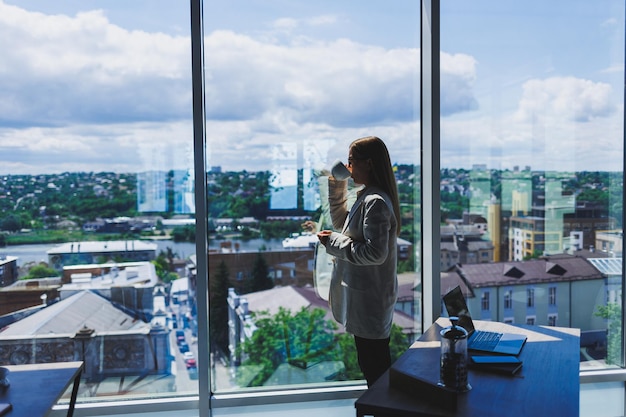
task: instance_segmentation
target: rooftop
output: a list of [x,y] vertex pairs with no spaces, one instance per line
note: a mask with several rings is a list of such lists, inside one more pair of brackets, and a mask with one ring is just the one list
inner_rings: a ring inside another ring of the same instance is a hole
[[100,296],[89,291],[82,291],[64,300],[60,301],[45,308],[38,312],[31,315],[4,328],[0,333],[0,340],[12,336],[59,335],[74,335],[85,326],[96,331],[96,333],[109,332],[118,332],[131,330],[135,331],[145,329],[146,333],[150,328],[149,324],[133,318],[122,311],[114,307],[112,303]]

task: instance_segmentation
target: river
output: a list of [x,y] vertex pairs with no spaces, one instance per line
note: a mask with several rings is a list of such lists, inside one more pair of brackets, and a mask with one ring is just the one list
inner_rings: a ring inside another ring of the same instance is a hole
[[[55,247],[59,246],[59,244],[34,244],[30,245],[14,245],[0,248],[0,256],[14,256],[18,258],[17,265],[21,266],[29,262],[47,262],[47,251]],[[155,240],[150,242],[157,243],[157,254],[161,251],[165,251],[169,247],[176,253],[178,258],[185,259],[196,253],[195,243],[181,242],[174,242],[171,240]],[[239,250],[243,252],[252,251],[257,251],[263,247],[267,250],[274,250],[282,248],[282,241],[279,239],[266,240],[262,239],[252,239],[247,241],[239,240],[233,241],[233,245],[239,243]],[[219,249],[220,245],[225,240],[210,240],[209,245],[209,249]]]

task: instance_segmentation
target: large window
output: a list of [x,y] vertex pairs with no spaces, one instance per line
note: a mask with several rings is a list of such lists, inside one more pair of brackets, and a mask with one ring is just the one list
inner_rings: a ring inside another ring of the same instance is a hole
[[[79,402],[197,395],[209,369],[212,393],[295,386],[363,386],[352,339],[334,322],[327,306],[330,260],[300,226],[306,219],[328,228],[327,170],[335,159],[347,160],[349,142],[362,136],[377,135],[387,143],[396,172],[402,207],[402,233],[398,241],[399,296],[392,336],[393,356],[398,357],[421,332],[420,240],[419,39],[419,4],[401,0],[391,9],[383,2],[291,2],[209,1],[204,3],[207,231],[196,226],[195,161],[192,104],[192,49],[189,5],[175,0],[70,2],[0,1],[2,115],[0,119],[0,231],[3,278],[0,365],[84,359],[86,366]],[[196,256],[196,231],[200,241],[208,236],[208,277],[198,275],[204,254]],[[206,318],[197,316],[209,310],[208,340],[198,344]],[[208,309],[196,295],[198,289],[209,289]],[[35,325],[42,322],[56,322],[56,328]]]
[[81,360],[86,364],[78,400],[87,402],[159,397],[198,392],[193,296],[189,284],[195,252],[193,148],[189,3],[176,0],[144,1],[7,1],[0,1],[0,264],[5,272],[1,286],[0,365]]
[[[520,324],[575,327],[581,330],[581,371],[594,381],[623,380],[621,372],[608,372],[624,366],[622,305],[625,4],[620,0],[572,0],[504,2],[494,0],[398,1],[191,1],[192,6],[203,3],[203,32],[191,33],[189,2],[174,0],[0,0],[0,364],[85,360],[86,367],[78,400],[97,407],[114,399],[138,412],[199,407],[207,415],[211,396],[216,407],[284,392],[356,392],[364,386],[350,337],[331,319],[326,300],[331,261],[300,226],[306,219],[327,226],[326,177],[334,159],[346,160],[351,140],[375,134],[387,142],[396,171],[402,209],[402,233],[398,242],[399,295],[392,337],[393,356],[400,355],[440,311],[439,297],[456,285],[467,286],[468,305],[477,318]],[[192,113],[192,93],[204,88],[203,155],[198,155],[198,124]],[[192,78],[192,47],[204,42],[203,75]],[[195,172],[206,157],[206,177],[196,183]],[[206,201],[195,201],[200,189],[206,192]],[[209,254],[195,252],[206,242]],[[420,49],[420,35],[431,34]],[[419,108],[430,100],[437,108]]]
[[[485,245],[494,249],[489,265],[462,264],[442,282],[442,291],[458,283],[505,296],[504,309],[498,310],[495,320],[579,328],[581,332],[581,369],[622,366],[622,298],[607,300],[606,293],[621,294],[622,274],[624,99],[624,3],[620,1],[539,1],[507,2],[479,0],[441,2],[441,146],[442,214],[445,224],[454,224],[459,234],[469,229],[482,231],[474,242],[458,249],[462,253]],[[479,314],[482,300],[469,298],[470,309]],[[620,249],[610,250],[617,241]]]
[[[399,297],[392,335],[393,356],[401,354],[420,333],[420,294],[417,270],[420,236],[419,219],[419,5],[412,1],[399,1],[391,8],[383,2],[322,1],[268,1],[258,4],[245,1],[208,1],[204,3],[208,177],[210,329],[212,391],[217,393],[299,385],[323,385],[362,384],[352,338],[333,320],[328,308],[328,289],[332,260],[316,245],[317,237],[300,226],[306,219],[315,221],[319,230],[331,227],[327,201],[329,168],[337,158],[347,162],[349,143],[362,136],[377,135],[387,143],[395,169],[402,203],[402,233],[398,241]],[[358,188],[350,185],[353,197]]]

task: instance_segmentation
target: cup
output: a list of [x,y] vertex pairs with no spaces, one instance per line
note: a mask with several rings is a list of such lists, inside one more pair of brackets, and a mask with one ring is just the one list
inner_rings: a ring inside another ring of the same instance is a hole
[[341,181],[346,180],[351,177],[351,173],[350,171],[342,161],[338,160],[336,160],[333,164],[331,169],[331,173],[333,177],[337,180]]

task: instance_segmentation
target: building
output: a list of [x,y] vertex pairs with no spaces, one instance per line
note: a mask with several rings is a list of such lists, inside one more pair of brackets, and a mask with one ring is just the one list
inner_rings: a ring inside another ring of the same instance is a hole
[[12,284],[17,281],[18,277],[18,273],[17,262],[18,258],[14,256],[8,256],[0,255],[0,287],[5,287]]
[[[289,66],[309,42],[301,42],[302,31],[282,31],[279,43],[258,24],[297,14],[302,4],[282,2],[280,7],[243,7],[236,2],[205,3],[207,39],[212,39],[214,24],[245,41],[252,39],[253,52],[229,50],[227,64],[203,79],[202,62],[202,2],[191,2],[194,97],[204,97],[204,84],[212,95],[224,86],[241,86],[225,90],[226,100],[210,100],[215,106],[205,115],[201,100],[194,108],[194,145],[202,146],[205,136],[211,164],[229,164],[221,155],[231,155],[241,166],[252,167],[251,158],[259,155],[268,162],[260,169],[277,170],[288,164],[290,174],[309,161],[285,161],[297,146],[319,145],[320,154],[338,145],[344,133],[354,132],[354,126],[391,133],[398,126],[404,160],[422,167],[415,177],[415,197],[407,208],[415,213],[415,226],[423,225],[419,241],[425,317],[427,324],[439,314],[439,196],[436,191],[440,165],[483,163],[483,169],[540,163],[554,169],[557,160],[569,169],[595,169],[594,160],[620,174],[614,188],[623,188],[623,87],[624,15],[622,2],[507,2],[507,8],[499,8],[504,2],[400,2],[391,9],[383,3],[354,3],[359,9],[345,9],[351,25],[341,25],[341,38],[322,24],[323,38],[310,27],[305,33],[311,44],[324,46],[314,51],[331,52],[334,44],[358,46],[353,53],[310,54],[316,65]],[[280,392],[234,394],[224,402],[210,394],[209,360],[200,361],[200,392],[186,401],[173,394],[171,399],[156,403],[153,396],[116,407],[97,403],[91,414],[148,414],[166,409],[174,416],[188,414],[279,415],[302,414],[307,405],[292,405],[289,411],[266,408],[267,403],[282,403],[286,409],[289,402],[319,400],[314,390],[295,390],[291,398]],[[170,79],[182,85],[168,69],[180,67],[188,74],[188,54],[181,53],[181,65],[149,66],[163,83],[148,91],[161,93],[147,97],[119,94],[110,84],[100,85],[101,77],[89,76],[90,69],[112,62],[110,54],[101,55],[100,40],[71,33],[87,53],[86,61],[84,83],[65,83],[79,85],[86,91],[106,91],[109,120],[130,121],[132,106],[120,106],[121,113],[115,114],[115,97],[134,97],[148,105],[175,101],[162,99],[172,86]],[[594,407],[593,417],[624,415],[624,372],[598,371],[591,378],[581,373],[581,391],[588,404],[607,406],[616,396],[622,408],[599,413],[601,407]],[[138,172],[151,160],[164,161],[179,148],[164,138],[171,132],[164,130],[147,135],[146,145],[132,161]],[[80,148],[62,147],[63,152],[48,154],[49,161],[57,167],[88,160]],[[37,81],[36,67],[22,61],[6,68],[26,75],[25,85],[55,88],[55,82]],[[185,29],[190,15],[177,4],[169,11],[165,6],[159,11],[170,19],[163,26]],[[142,62],[141,50],[135,49],[137,60],[114,60],[123,64],[111,70],[113,78],[122,81],[137,68],[134,61]],[[206,259],[202,253],[199,265],[198,291],[201,311],[206,312]],[[118,123],[114,132],[132,146],[144,127]],[[282,96],[288,104],[304,103],[298,107],[277,107],[278,100],[258,100],[269,97],[261,88],[278,94],[281,84],[289,94]],[[16,88],[16,103],[34,103],[36,110],[46,107],[46,94],[33,99]],[[206,42],[206,60],[220,65],[216,46],[224,42]],[[211,127],[231,117],[237,129],[232,136]],[[263,115],[246,125],[244,105],[257,105],[256,114]],[[149,39],[154,33],[138,25],[119,35],[138,34]],[[126,14],[131,22],[149,21],[151,8],[134,12],[147,19],[135,19],[131,8]],[[114,168],[121,149],[110,142],[107,158]],[[78,119],[66,123],[76,131],[97,133]],[[321,3],[308,16],[328,16],[330,6]],[[47,44],[34,37],[33,54],[45,54]],[[14,50],[31,50],[18,43],[30,39],[16,32]],[[346,79],[331,72],[344,65],[353,70]],[[35,33],[40,20],[31,19],[35,27],[19,23],[14,26]],[[333,80],[335,88],[321,88],[311,80]],[[198,170],[205,169],[204,152],[194,157]],[[125,38],[118,38],[107,52],[129,44]],[[388,30],[369,30],[373,18]],[[334,399],[346,393],[328,390],[322,394]],[[324,91],[324,102],[311,100],[311,94]],[[502,227],[508,227],[508,208],[503,208]],[[17,160],[21,153],[9,148],[7,158]],[[394,59],[371,59],[377,50]],[[265,81],[265,73],[280,77],[279,83]],[[252,72],[249,67],[268,63],[272,66]],[[334,411],[310,405],[327,417]],[[13,120],[17,135],[25,119]],[[197,229],[198,241],[206,239],[206,230]],[[158,33],[155,42],[168,39],[169,33]],[[205,214],[204,201],[198,201],[198,214]],[[246,19],[249,11],[267,19]],[[181,135],[187,138],[180,147],[191,146],[191,135]],[[180,47],[189,52],[183,32]],[[176,97],[192,96],[189,87]],[[191,123],[180,122],[184,130],[192,131]],[[361,74],[359,62],[366,62],[367,72]],[[179,10],[186,20],[174,20]],[[60,68],[59,75],[76,76]],[[404,28],[399,36],[393,37],[396,28]],[[573,20],[589,15],[590,21]],[[380,85],[375,80],[390,75]],[[502,260],[507,260],[508,251],[502,251]],[[615,23],[611,28],[599,21]],[[500,240],[506,246],[508,236]],[[256,139],[245,143],[244,137]]]
[[58,300],[59,298],[59,289],[62,285],[62,280],[59,276],[58,277],[44,278],[24,280],[20,280],[6,287],[0,289],[0,316],[7,315],[22,310],[39,306],[45,306]]
[[[313,287],[280,286],[267,290],[242,295],[238,295],[234,288],[230,288],[228,297],[229,311],[229,337],[230,359],[233,366],[241,363],[243,359],[238,347],[255,332],[256,326],[252,317],[251,312],[266,312],[270,314],[276,314],[282,308],[295,312],[303,309],[323,309],[326,313],[324,320],[335,322],[327,301],[318,295]],[[415,326],[411,316],[420,308],[416,303],[419,298],[415,274],[399,274],[398,279],[398,295],[393,322],[400,327],[407,338],[408,343],[414,340],[419,330]],[[339,326],[337,332],[344,332],[343,328]],[[331,374],[337,372],[336,368]]]
[[284,249],[253,252],[246,252],[232,251],[228,249],[214,252],[210,252],[211,262],[209,266],[209,279],[211,280],[220,264],[224,262],[228,270],[231,284],[238,292],[243,292],[250,277],[258,257],[263,256],[269,268],[269,273],[276,284],[302,286],[313,285],[313,274],[312,263],[314,256],[314,252],[312,248],[294,250],[290,249]]
[[452,267],[456,264],[468,264],[492,262],[494,255],[494,244],[490,241],[484,238],[485,233],[483,228],[473,225],[453,224],[449,224],[440,228],[441,240],[441,249],[440,253],[441,261],[441,269],[444,271]]
[[136,317],[140,317],[146,321],[150,321],[154,310],[153,293],[158,284],[158,279],[154,265],[150,262],[127,262],[123,263],[113,263],[64,266],[63,271],[63,284],[59,289],[60,298],[65,299],[79,292],[89,290],[102,296],[124,309]]
[[107,299],[90,291],[80,291],[67,298],[13,323],[0,330],[0,365],[9,365],[39,363],[62,362],[81,360],[85,362],[84,375],[88,381],[103,382],[105,378],[124,376],[135,377],[148,374],[168,374],[170,370],[168,332],[166,328],[155,326],[127,314],[115,306]]
[[[532,211],[540,215],[523,217],[517,216],[511,216],[509,230],[510,234],[509,245],[510,249],[509,260],[521,260],[525,258],[539,255],[560,253],[564,251],[575,251],[590,247],[598,243],[598,233],[603,233],[600,237],[600,242],[609,237],[604,231],[615,227],[615,219],[604,217],[576,217],[579,213],[578,208],[574,213],[562,215],[560,219],[561,227],[549,229],[547,225],[554,224],[554,219],[546,218],[542,213],[544,208],[534,208]],[[581,215],[585,214],[581,210]]]
[[577,328],[581,330],[581,347],[594,347],[598,342],[606,348],[607,338],[607,320],[598,314],[598,307],[605,305],[607,299],[617,300],[616,290],[619,283],[619,279],[596,267],[604,263],[595,258],[587,259],[594,253],[587,253],[577,255],[563,254],[543,257],[526,261],[477,264],[457,265],[454,269],[442,274],[441,285],[442,295],[459,284],[466,297],[469,309],[474,319],[520,324],[555,326]]
[[563,251],[564,243],[563,231],[559,230],[545,230],[546,219],[542,217],[528,216],[530,217],[520,217],[514,216],[510,218],[509,237],[509,260],[518,261],[544,254],[551,253],[558,253]]
[[618,256],[622,253],[623,249],[623,230],[598,230],[595,234],[595,241],[593,245],[588,246],[588,248],[602,252],[610,254],[612,256]]
[[156,259],[157,251],[157,244],[136,240],[129,241],[88,241],[65,243],[47,251],[49,266],[60,272],[64,266],[83,264],[94,264],[103,263],[111,260],[119,262],[140,261],[150,261]]

